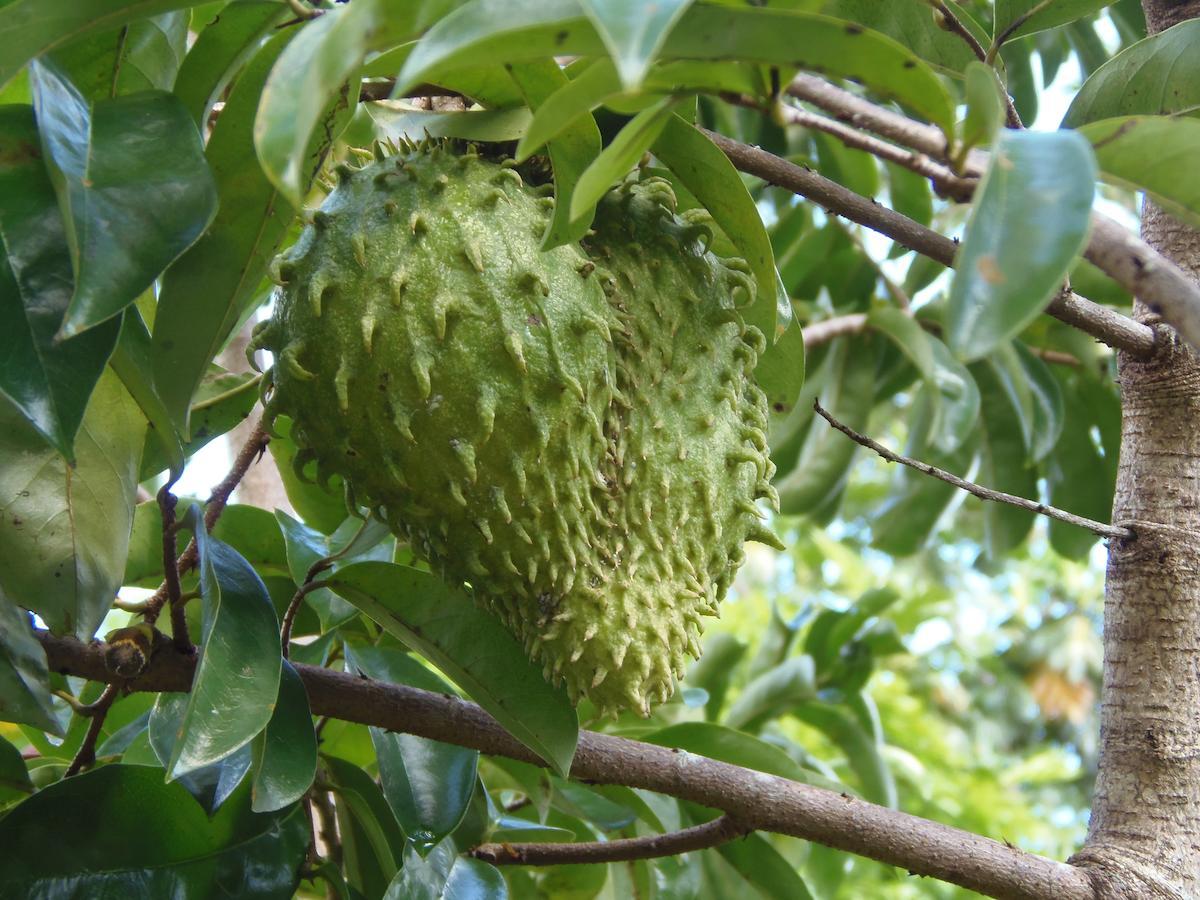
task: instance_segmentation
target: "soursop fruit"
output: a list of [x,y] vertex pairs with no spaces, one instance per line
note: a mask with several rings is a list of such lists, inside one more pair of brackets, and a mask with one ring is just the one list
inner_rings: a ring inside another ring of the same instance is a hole
[[552,678],[562,678],[574,700],[587,696],[605,713],[631,708],[647,714],[651,698],[668,698],[689,654],[698,655],[702,616],[714,614],[750,539],[775,541],[761,524],[753,499],[773,496],[764,437],[766,401],[750,374],[764,338],[742,322],[735,305],[754,296],[745,266],[705,252],[706,223],[673,216],[674,197],[664,181],[630,181],[604,201],[587,244],[539,250],[554,200],[526,184],[514,168],[447,144],[426,142],[357,169],[342,167],[337,185],[295,245],[272,264],[277,290],[274,316],[257,331],[255,345],[274,351],[275,363],[266,381],[268,417],[290,415],[302,466],[315,460],[319,479],[340,473],[357,502],[368,505],[447,580],[470,583],[477,601],[497,615]]

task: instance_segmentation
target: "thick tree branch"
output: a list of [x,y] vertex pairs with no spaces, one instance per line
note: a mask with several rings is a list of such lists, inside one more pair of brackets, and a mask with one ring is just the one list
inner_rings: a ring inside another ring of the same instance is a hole
[[[748,146],[707,130],[705,132],[739,169],[813,200],[832,212],[863,225],[947,266],[953,266],[958,245],[955,241],[812,171],[757,148]],[[1125,316],[1064,290],[1046,308],[1047,313],[1086,332],[1112,346],[1140,356],[1147,356],[1153,352],[1155,341],[1153,329]]]
[[725,815],[706,823],[671,833],[599,842],[557,843],[495,843],[479,845],[466,855],[497,865],[520,865],[543,866],[550,865],[617,862],[664,857],[714,847],[747,834],[750,830],[739,825],[735,819]]
[[[1125,288],[1157,311],[1193,345],[1200,346],[1200,285],[1190,280],[1180,268],[1114,220],[1100,212],[1093,211],[1091,236],[1084,255],[1090,261]],[[811,75],[801,74],[788,86],[788,93],[823,109],[837,120],[874,133],[943,161],[948,157],[945,137],[938,128],[913,121],[887,110]],[[967,158],[965,175],[980,175],[988,165],[988,154],[973,150]],[[1051,314],[1104,340],[1076,316],[1076,322],[1060,316],[1051,309]],[[1132,347],[1114,344],[1111,346],[1137,353]]]
[[1036,501],[981,486],[928,463],[895,453],[871,438],[856,431],[838,420],[820,405],[819,400],[814,400],[814,410],[835,429],[859,444],[873,451],[886,461],[901,464],[943,481],[982,499],[1014,506],[1089,530],[1105,538],[1131,540],[1135,538],[1135,533],[1130,529],[1094,521]]
[[[636,787],[663,793],[724,811],[748,829],[778,832],[817,842],[1007,900],[1095,900],[1089,879],[1082,871],[975,834],[827,790],[685,752],[610,735],[581,731],[571,775],[591,782]],[[538,765],[543,762],[476,705],[456,698],[297,664],[313,713],[434,739]],[[103,647],[38,632],[51,670],[100,681],[115,679],[105,668]],[[188,691],[196,659],[178,654],[168,642],[155,656],[146,672],[129,682],[129,689],[141,691]]]

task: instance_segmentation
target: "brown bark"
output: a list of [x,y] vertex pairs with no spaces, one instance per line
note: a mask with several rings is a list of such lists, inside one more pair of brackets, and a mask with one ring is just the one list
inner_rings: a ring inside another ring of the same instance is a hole
[[[1105,657],[1099,768],[1087,842],[1073,862],[1089,869],[1100,897],[1184,898],[1200,895],[1200,566],[1200,491],[1200,354],[1163,327],[1160,353],[1142,360],[1119,354],[1119,375],[1123,412],[1121,454],[1112,522],[1133,527],[1137,540],[1115,543],[1110,550],[1105,602]],[[1143,239],[1200,282],[1200,235],[1147,202],[1143,214]],[[1144,2],[1151,33],[1200,14],[1200,2]],[[1155,316],[1139,302],[1134,315],[1151,323]]]

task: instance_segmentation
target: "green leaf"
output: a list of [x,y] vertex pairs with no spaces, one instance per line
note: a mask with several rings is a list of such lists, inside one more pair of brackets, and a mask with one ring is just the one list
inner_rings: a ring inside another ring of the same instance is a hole
[[145,434],[145,420],[114,374],[104,374],[93,393],[76,442],[76,466],[70,467],[60,455],[46,447],[10,405],[0,402],[0,509],[0,593],[37,613],[54,632],[89,640],[112,604],[125,564],[136,496],[138,459]]
[[176,96],[160,91],[148,91],[90,103],[52,62],[40,61],[33,64],[33,93],[43,149],[67,220],[68,238],[76,281],[61,333],[68,338],[116,315],[149,287],[165,267],[198,239],[217,212],[217,195],[198,131]]
[[[732,163],[703,133],[676,114],[671,114],[651,149],[703,205],[749,265],[757,284],[757,296],[753,305],[741,311],[745,321],[761,330],[771,346],[780,336],[777,330],[777,310],[783,308],[784,314],[778,318],[779,325],[785,325],[790,311],[790,301],[778,278],[772,245],[757,207]],[[790,383],[782,387],[792,400],[799,389],[799,383],[792,392]],[[799,379],[803,379],[803,354],[801,349]]]
[[757,732],[765,722],[789,712],[796,704],[816,697],[815,669],[813,659],[806,655],[789,657],[781,664],[757,677],[746,686],[725,715],[725,723],[731,728]]
[[994,36],[1007,42],[1031,34],[1081,19],[1111,4],[1114,0],[1052,0],[1048,3],[1041,0],[995,0]]
[[304,810],[298,806],[269,815],[257,815],[247,812],[244,794],[210,818],[179,784],[163,784],[161,769],[146,766],[107,765],[52,785],[17,806],[0,823],[0,840],[6,848],[6,864],[0,874],[0,896],[163,897],[167,896],[260,898],[271,900],[293,896],[309,840],[309,826]]
[[30,616],[17,605],[16,600],[0,593],[0,721],[28,724],[61,737],[65,733],[56,717],[49,686],[49,676],[44,649],[32,634]]
[[651,146],[665,127],[679,101],[672,97],[664,97],[633,117],[581,174],[570,199],[570,221],[589,223],[596,205],[613,184],[625,176]]
[[65,228],[52,185],[44,168],[32,108],[27,106],[0,106],[0,194],[6,199],[0,206],[0,390],[53,448],[73,463],[75,438],[94,387],[115,344],[120,325],[116,321],[66,342],[55,340],[70,301],[73,278]]
[[[1109,464],[1115,460],[1102,455],[1092,436],[1093,428],[1103,434],[1112,427],[1107,418],[1120,418],[1120,405],[1110,392],[1105,403],[1094,397],[1089,399],[1088,385],[1082,377],[1055,372],[1064,393],[1064,411],[1061,435],[1051,454],[1045,459],[1044,470],[1048,488],[1048,498],[1051,505],[1100,522],[1109,522],[1112,509],[1114,484],[1113,471]],[[1057,553],[1071,559],[1084,559],[1098,539],[1097,535],[1083,528],[1052,520],[1050,527],[1051,545]],[[1105,447],[1106,452],[1117,448]]]
[[820,640],[814,640],[815,631],[811,630],[804,649],[812,656],[818,671],[824,673],[833,667],[844,647],[853,640],[868,621],[882,613],[901,598],[892,588],[880,588],[867,592],[858,598],[849,609],[843,612],[830,610],[829,626],[819,632]]
[[741,839],[724,843],[714,849],[739,872],[748,882],[756,887],[767,897],[785,897],[791,900],[815,900],[814,896],[794,867],[760,834],[752,833]]
[[504,878],[497,868],[481,861],[459,856],[453,840],[447,839],[437,845],[424,860],[412,847],[406,849],[403,867],[384,894],[384,900],[507,900],[508,892]]
[[[187,423],[190,402],[212,359],[256,302],[269,261],[281,244],[294,215],[257,165],[251,132],[262,89],[272,65],[294,34],[286,30],[275,37],[253,57],[235,85],[208,142],[206,156],[217,181],[220,209],[211,227],[196,245],[167,270],[164,277],[153,331],[155,374],[161,395],[182,433],[189,434]],[[322,127],[304,155],[305,190],[322,163],[333,140],[350,117],[357,98],[340,97],[321,111]]]
[[238,69],[259,50],[265,37],[269,36],[272,29],[293,13],[277,0],[235,0],[225,6],[200,32],[182,64],[174,91],[197,126],[203,128],[208,120],[212,106],[236,74]]
[[252,809],[256,812],[269,812],[281,809],[299,800],[311,786],[315,775],[317,759],[317,745],[306,690],[295,669],[286,660],[282,663],[278,698],[267,726],[253,741]]
[[783,750],[758,738],[726,726],[711,723],[687,722],[666,727],[641,736],[642,742],[685,750],[698,755],[801,782],[808,780],[800,766]]
[[[776,483],[780,496],[780,510],[788,515],[810,512],[841,490],[858,445],[816,418],[815,413],[797,407],[796,413],[809,419],[811,424],[802,436],[795,463]],[[861,340],[839,339],[829,352],[822,366],[826,375],[816,380],[822,384],[822,405],[840,421],[857,430],[865,428],[872,405],[875,380],[875,357]]]
[[135,20],[197,5],[201,0],[14,0],[5,6],[3,18],[0,22],[0,87],[5,85],[32,59],[89,34],[112,30]]
[[[589,222],[585,220],[571,223],[572,200],[581,176],[601,152],[601,135],[594,119],[589,113],[577,111],[572,120],[558,128],[548,142],[547,150],[553,167],[556,200],[551,220],[544,235],[541,249],[545,251],[582,238]],[[570,87],[559,66],[554,61],[537,61],[509,66],[508,71],[530,109],[536,112]]]
[[947,309],[947,344],[962,360],[978,359],[1017,334],[1039,314],[1060,287],[1067,272],[1084,245],[1088,232],[1095,177],[1095,162],[1089,147],[1079,135],[1071,132],[1044,133],[1005,131],[997,142],[988,171],[975,195],[974,206],[958,256]]
[[223,759],[244,746],[267,725],[279,691],[281,660],[277,615],[261,580],[246,560],[224,542],[206,534],[196,506],[187,517],[199,550],[200,587],[203,606],[203,622],[198,659],[181,734],[167,769],[171,779]]
[[9,741],[0,736],[0,804],[6,803],[15,797],[33,793],[34,789],[27,768],[19,750]]
[[633,90],[640,84],[671,29],[691,4],[691,0],[664,0],[649,4],[625,0],[581,0],[581,4],[616,64],[621,82],[626,90]]
[[190,12],[176,11],[134,21],[116,30],[91,34],[83,40],[72,43],[54,52],[50,57],[84,97],[94,100],[148,90],[171,91],[185,54]]
[[978,389],[969,371],[950,352],[946,345],[936,338],[928,335],[927,340],[933,352],[934,364],[931,386],[935,389],[936,415],[930,434],[931,447],[944,454],[953,453],[969,438],[978,418],[980,401]]
[[[112,368],[141,410],[150,426],[146,439],[139,469],[139,482],[167,467],[177,475],[182,473],[185,460],[185,453],[174,424],[157,390],[152,369],[150,336],[137,306],[130,306],[122,316],[121,329],[116,348],[110,361]],[[147,463],[158,465],[147,472]]]
[[578,720],[563,688],[546,683],[538,666],[530,662],[515,639],[493,616],[476,606],[464,591],[447,584],[436,576],[407,567],[379,562],[360,562],[339,571],[327,581],[329,586],[434,664],[504,726],[510,733],[540,756],[561,776],[568,772],[578,738]]
[[998,79],[995,71],[992,67],[977,61],[969,64],[966,69],[965,92],[967,111],[963,124],[960,153],[964,153],[977,145],[990,143],[1005,121],[1003,88]]
[[[933,199],[929,180],[896,163],[886,162],[885,165],[888,175],[891,205],[895,210],[925,226],[929,226],[932,220],[933,210]],[[896,251],[906,251],[901,245],[893,244],[893,255],[899,255]]]
[[705,641],[703,654],[689,669],[686,676],[686,684],[704,691],[708,694],[704,717],[710,721],[718,718],[738,665],[748,650],[747,644],[727,633],[719,632],[712,635]]
[[483,110],[436,112],[414,109],[396,109],[376,103],[367,105],[368,113],[377,126],[377,135],[397,141],[404,140],[420,141],[425,138],[451,137],[488,143],[495,143],[518,140],[523,134],[532,117],[527,109]]
[[299,449],[291,437],[291,420],[285,416],[280,416],[275,419],[274,427],[279,436],[273,438],[267,446],[275,461],[289,501],[305,522],[324,534],[332,533],[347,516],[347,505],[341,476],[331,476],[327,485],[315,483],[310,476],[302,474],[297,466]]
[[766,395],[770,417],[774,419],[789,416],[793,411],[804,384],[805,368],[805,353],[803,333],[801,327],[792,327],[785,332],[774,345],[768,347],[756,364],[754,371],[755,380]]
[[351,763],[336,757],[324,756],[321,763],[328,771],[337,799],[338,832],[342,839],[347,879],[352,887],[369,897],[381,896],[396,873],[404,851],[405,838],[380,789],[370,775]]
[[1087,123],[1121,116],[1186,114],[1200,110],[1200,56],[1195,51],[1200,41],[1200,20],[1193,19],[1181,22],[1166,30],[1146,38],[1126,48],[1092,73],[1075,96],[1062,121],[1062,128],[1077,128]]
[[[1025,433],[1032,430],[1032,422],[1025,426],[1019,408],[1005,389],[1002,378],[997,373],[998,363],[992,359],[986,359],[972,365],[971,370],[981,392],[982,463],[978,481],[988,487],[1033,500],[1038,500],[1037,469],[1029,462]],[[1023,542],[1033,526],[1035,513],[1008,504],[984,503],[984,541],[988,558],[998,561]]]
[[[405,834],[422,851],[426,851],[457,828],[467,811],[477,782],[478,752],[412,735],[370,728],[379,766],[381,784],[386,798]],[[411,683],[407,677],[416,661],[397,650],[347,644],[345,650],[348,671],[357,671],[369,678],[390,683]],[[447,686],[429,672],[420,687],[445,692]]]
[[[887,98],[896,99],[951,134],[954,120],[953,105],[946,90],[932,70],[896,41],[860,26],[810,13],[727,6],[690,6],[671,31],[658,54],[661,59],[728,60],[809,68],[857,80]],[[574,0],[550,0],[534,5],[515,0],[472,0],[438,22],[424,37],[408,59],[397,81],[401,91],[423,80],[427,72],[437,67],[525,61],[565,55],[600,56],[606,48]]]
[[1134,116],[1099,121],[1082,126],[1078,132],[1091,141],[1103,180],[1133,189],[1142,190],[1160,206],[1176,218],[1196,228],[1200,226],[1200,174],[1194,165],[1194,151],[1200,139],[1200,119],[1185,117],[1151,116]]
[[[830,0],[820,9],[824,14],[856,23],[884,34],[908,48],[932,66],[946,74],[961,75],[969,64],[978,58],[961,36],[934,26],[932,10],[926,0]],[[959,4],[950,0],[948,5],[965,27],[986,47],[988,40],[988,34]]]
[[[252,766],[251,748],[246,744],[231,755],[181,776],[177,780],[210,815],[220,809],[241,785]],[[159,766],[167,767],[182,739],[188,707],[189,696],[181,693],[162,693],[157,696],[149,717],[147,730],[151,749]]]
[[[584,115],[608,99],[620,93],[620,83],[614,64],[607,57],[591,62],[571,79],[555,64],[550,64],[559,77],[543,76],[545,84],[557,83],[558,87],[535,104],[529,104],[535,115],[513,154],[517,160],[523,161],[536,152],[546,143]],[[513,67],[515,73],[531,67],[548,72],[547,63],[543,62]],[[597,132],[594,157],[601,150]]]
[[891,772],[881,754],[877,741],[846,707],[810,701],[797,707],[792,711],[799,719],[823,732],[845,754],[847,763],[862,785],[864,798],[872,802],[895,808],[897,804],[896,786]]
[[1019,418],[1017,422],[1024,444],[1026,460],[1038,463],[1052,450],[1059,438],[1062,427],[1063,405],[1062,392],[1057,381],[1047,365],[1035,356],[1022,343],[1014,342],[997,350],[988,360],[992,365],[992,372],[999,380]]
[[[181,445],[184,455],[190,457],[213,440],[229,432],[246,419],[258,401],[261,376],[251,373],[239,373],[229,372],[214,365],[202,378],[189,410],[189,421],[192,431],[192,437]],[[161,472],[171,464],[157,435],[148,437],[143,453],[139,479],[143,481]],[[174,429],[174,420],[164,406],[155,416],[167,415],[167,424]],[[152,354],[148,336],[145,352]],[[115,353],[112,366],[117,369],[117,357]],[[155,427],[162,429],[154,417]],[[152,367],[152,361],[144,364]]]

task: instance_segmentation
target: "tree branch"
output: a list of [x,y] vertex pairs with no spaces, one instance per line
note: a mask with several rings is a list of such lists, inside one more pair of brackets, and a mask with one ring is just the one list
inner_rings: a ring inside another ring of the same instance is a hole
[[[963,23],[944,0],[926,0],[940,18],[938,25],[947,31],[956,35],[962,39],[981,62],[991,66],[992,62],[988,59],[988,52]],[[1020,129],[1024,127],[1011,97],[1006,91],[1004,96],[1007,124],[1009,128]]]
[[[573,777],[596,783],[644,788],[725,811],[747,829],[773,831],[817,842],[1007,900],[1095,900],[1090,880],[1082,870],[1019,850],[998,841],[838,793],[681,751],[608,735],[582,730],[571,772]],[[417,735],[537,765],[545,764],[479,707],[457,698],[298,664],[313,713]],[[116,679],[104,666],[103,646],[38,632],[51,670],[100,681]],[[196,659],[177,653],[169,642],[160,649],[145,672],[127,684],[132,691],[188,691]]]
[[493,843],[480,845],[468,852],[468,856],[499,866],[506,865],[546,866],[551,865],[619,862],[664,857],[713,847],[745,835],[750,832],[727,814],[709,822],[671,833],[599,842],[555,843]]
[[[1157,311],[1194,346],[1200,346],[1200,286],[1191,280],[1181,269],[1121,225],[1103,213],[1092,211],[1092,232],[1084,256],[1122,286]],[[800,74],[788,86],[788,93],[823,109],[839,121],[870,131],[941,160],[947,160],[946,139],[940,129],[907,119],[812,75]],[[988,163],[988,154],[975,150],[968,155],[965,175],[982,174]],[[1086,327],[1086,319],[1073,312],[1074,321],[1051,309],[1047,311],[1064,321],[1105,340],[1102,336]],[[1113,343],[1114,347],[1143,355],[1149,353]]]
[[806,348],[811,348],[826,343],[840,336],[860,333],[868,328],[868,318],[866,314],[858,313],[839,316],[809,324],[802,327],[803,341]]
[[82,743],[63,776],[68,777],[75,775],[94,764],[96,745],[109,710],[115,701],[120,689],[116,683],[109,683],[95,702],[77,712],[90,718],[89,726]]
[[[736,168],[813,200],[832,212],[863,225],[949,267],[953,266],[958,245],[955,241],[812,171],[757,148],[745,145],[708,130],[703,131],[730,159]],[[1045,312],[1092,335],[1109,345],[1139,356],[1148,356],[1154,351],[1155,333],[1150,327],[1065,290],[1051,300]]]
[[871,438],[852,429],[835,418],[814,399],[813,409],[834,428],[859,444],[870,449],[887,461],[901,464],[943,481],[985,500],[1011,505],[1089,530],[1103,537],[1113,539],[1132,540],[1137,536],[1131,529],[1099,522],[1032,500],[981,486],[928,463],[895,453]]

